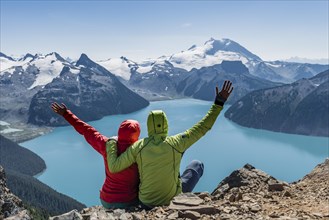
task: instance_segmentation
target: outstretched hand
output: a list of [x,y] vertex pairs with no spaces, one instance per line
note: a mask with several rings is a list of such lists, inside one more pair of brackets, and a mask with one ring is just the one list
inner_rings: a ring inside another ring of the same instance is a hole
[[219,92],[218,86],[216,86],[216,93],[215,104],[222,106],[223,106],[226,101],[232,92],[233,91],[232,82],[228,80],[227,80],[223,83],[222,90]]
[[67,110],[67,108],[65,104],[63,102],[60,106],[58,103],[54,102],[55,103],[52,103],[51,107],[54,112],[62,116],[64,115],[64,114]]

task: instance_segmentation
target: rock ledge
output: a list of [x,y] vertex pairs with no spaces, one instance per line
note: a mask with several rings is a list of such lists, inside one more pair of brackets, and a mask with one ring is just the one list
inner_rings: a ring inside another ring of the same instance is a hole
[[133,220],[152,219],[202,219],[206,220],[211,219],[273,219],[329,219],[329,159],[326,159],[324,163],[320,164],[314,168],[312,172],[299,181],[290,184],[280,181],[247,163],[243,168],[242,168],[231,173],[231,175],[222,180],[213,192],[210,194],[206,192],[181,194],[175,197],[169,206],[156,207],[149,211],[147,211],[136,208],[129,210],[118,209],[112,210],[107,210],[100,206],[86,208],[79,212],[75,210],[63,215],[50,218],[54,220],[75,219],[87,220],[108,219],[129,219]]

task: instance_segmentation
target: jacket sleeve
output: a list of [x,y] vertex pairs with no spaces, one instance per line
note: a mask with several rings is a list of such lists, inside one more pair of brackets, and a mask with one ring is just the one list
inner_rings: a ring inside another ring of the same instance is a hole
[[136,156],[135,154],[137,145],[136,144],[136,143],[131,146],[124,152],[118,156],[117,155],[117,142],[118,141],[110,139],[106,144],[107,161],[109,170],[110,172],[115,173],[119,172],[127,168],[136,162]]
[[213,104],[207,114],[197,123],[191,128],[182,133],[167,138],[167,142],[174,148],[181,153],[185,151],[193,144],[197,141],[203,136],[211,129],[223,107],[215,104]]
[[67,122],[71,124],[79,134],[83,135],[87,142],[98,152],[103,155],[105,155],[106,151],[105,146],[108,139],[107,137],[99,133],[95,128],[81,120],[69,110],[68,109],[64,115],[64,117]]

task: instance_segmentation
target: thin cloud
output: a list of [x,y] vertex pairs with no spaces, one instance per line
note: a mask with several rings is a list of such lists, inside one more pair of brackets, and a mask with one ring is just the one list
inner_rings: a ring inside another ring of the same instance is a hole
[[180,26],[183,28],[188,28],[192,26],[192,23],[185,23]]

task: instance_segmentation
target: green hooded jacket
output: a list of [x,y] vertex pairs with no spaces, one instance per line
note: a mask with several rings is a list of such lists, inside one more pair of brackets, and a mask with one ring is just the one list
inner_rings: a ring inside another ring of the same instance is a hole
[[182,185],[179,176],[180,164],[182,155],[189,147],[203,136],[210,130],[222,109],[221,106],[213,104],[206,116],[191,128],[182,133],[172,136],[168,136],[168,125],[167,118],[164,112],[160,110],[150,111],[147,122],[148,132],[149,136],[136,142],[118,157],[117,152],[116,143],[114,139],[107,142],[107,155],[108,167],[111,172],[120,172],[134,163],[137,163],[140,176],[139,197],[140,201],[146,205],[150,206],[163,205],[168,205],[173,197],[182,192]]

